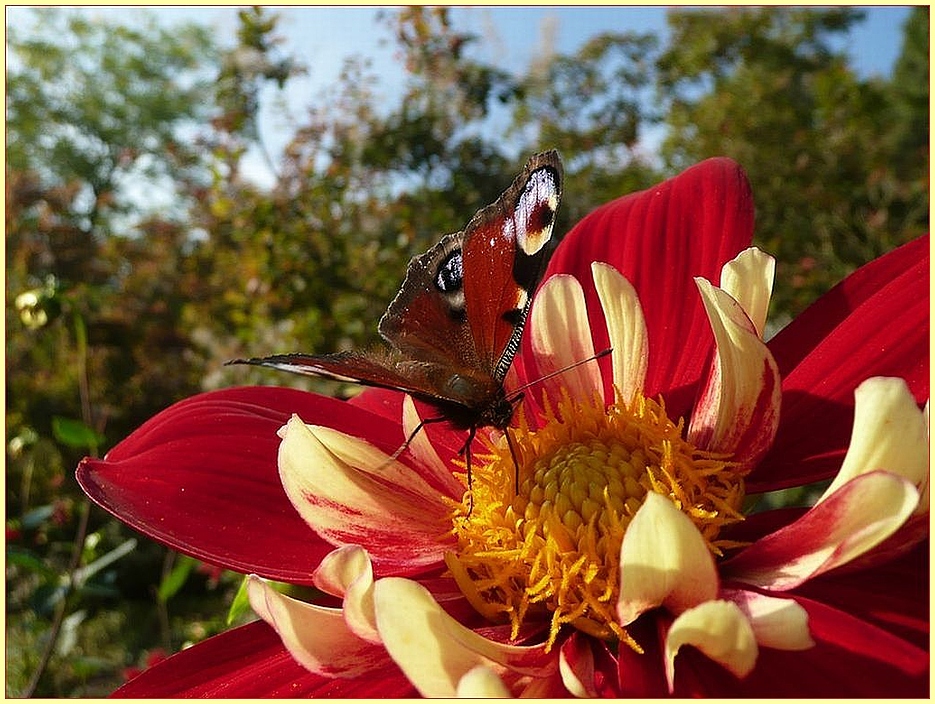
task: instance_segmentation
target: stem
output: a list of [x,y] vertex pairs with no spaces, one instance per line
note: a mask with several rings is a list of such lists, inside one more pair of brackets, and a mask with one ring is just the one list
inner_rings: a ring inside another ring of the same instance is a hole
[[68,599],[74,589],[74,576],[80,564],[87,531],[90,508],[89,502],[86,498],[81,504],[78,526],[68,569],[68,578],[63,596],[57,604],[46,645],[41,657],[39,664],[22,696],[30,699],[34,694],[39,682],[49,663],[57,641],[65,616]]
[[[89,382],[87,372],[87,355],[88,351],[87,330],[83,319],[77,310],[74,314],[74,320],[77,352],[78,382],[83,422],[89,427],[93,427],[91,411]],[[96,455],[96,450],[91,453]]]

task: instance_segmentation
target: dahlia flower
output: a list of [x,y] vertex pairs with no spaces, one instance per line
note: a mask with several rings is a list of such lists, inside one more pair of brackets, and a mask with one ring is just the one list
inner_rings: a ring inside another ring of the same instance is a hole
[[[399,445],[431,411],[399,393],[369,389],[348,402],[278,387],[237,388],[203,394],[176,404],[150,420],[102,459],[86,459],[78,468],[78,481],[95,502],[144,534],[202,560],[247,574],[250,602],[259,620],[211,638],[156,665],[117,691],[124,696],[849,696],[924,696],[928,688],[928,238],[913,241],[857,271],[767,342],[763,339],[775,263],[751,246],[754,206],[743,171],[730,160],[714,158],[654,188],[613,201],[584,218],[559,245],[535,301],[507,389],[525,389],[510,432],[513,452],[501,433],[479,431],[469,487],[459,453],[464,435],[437,423],[425,426],[394,460]],[[824,491],[810,507],[769,509],[769,491],[819,483]],[[311,587],[302,599],[286,595],[269,580]]]

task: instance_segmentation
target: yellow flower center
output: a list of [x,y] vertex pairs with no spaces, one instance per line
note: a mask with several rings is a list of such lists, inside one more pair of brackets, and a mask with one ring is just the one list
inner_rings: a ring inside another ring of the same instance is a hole
[[597,637],[624,642],[640,650],[616,619],[621,545],[626,528],[650,491],[666,496],[693,520],[715,555],[728,545],[717,538],[722,525],[742,520],[743,479],[727,457],[697,450],[683,439],[683,424],[670,421],[662,403],[638,396],[630,405],[619,403],[606,407],[602,401],[582,402],[564,398],[555,410],[546,407],[542,427],[532,432],[524,421],[512,433],[516,462],[503,441],[491,451],[490,462],[473,466],[472,505],[456,504],[452,530],[458,541],[458,550],[445,556],[448,568],[475,609],[494,622],[511,622],[514,639],[526,619],[549,620],[547,647],[551,647],[565,623]]

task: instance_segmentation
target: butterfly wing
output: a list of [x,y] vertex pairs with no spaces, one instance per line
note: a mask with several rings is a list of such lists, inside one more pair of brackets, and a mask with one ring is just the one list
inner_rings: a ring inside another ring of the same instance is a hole
[[465,370],[474,370],[481,376],[501,383],[514,357],[535,288],[541,277],[549,254],[553,221],[561,193],[562,166],[557,152],[551,151],[533,156],[507,191],[494,203],[479,211],[461,232],[448,235],[426,253],[411,260],[403,286],[379,323],[379,333],[403,355]]
[[502,382],[515,355],[532,298],[550,252],[553,221],[561,193],[562,166],[556,151],[533,155],[522,172],[497,201],[477,213],[462,232],[450,234],[425,253],[411,260],[402,287],[382,318],[377,329],[393,349],[385,354],[352,351],[326,355],[291,354],[235,361],[402,391],[445,407],[446,414],[470,428],[480,423],[506,424],[512,409],[503,396]]
[[408,359],[396,353],[384,353],[353,351],[321,355],[287,354],[233,361],[229,364],[249,364],[272,368],[293,373],[316,376],[406,392],[426,401],[437,404],[443,402],[468,408],[480,404],[490,392],[483,378],[479,378],[469,369],[453,369],[449,366],[422,360]]
[[557,152],[551,151],[531,157],[523,172],[499,200],[478,214],[467,227],[464,243],[464,298],[472,335],[481,367],[489,371],[500,383],[504,379],[518,348],[533,295],[545,269],[552,247],[553,224],[561,195],[562,169]]

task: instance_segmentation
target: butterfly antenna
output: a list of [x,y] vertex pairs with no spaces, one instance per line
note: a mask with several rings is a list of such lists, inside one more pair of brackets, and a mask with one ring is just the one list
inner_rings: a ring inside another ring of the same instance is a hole
[[585,359],[577,361],[571,364],[528,382],[513,391],[514,398],[521,398],[523,390],[541,382],[565,373],[577,367],[602,358],[612,353],[612,348],[608,348]]

